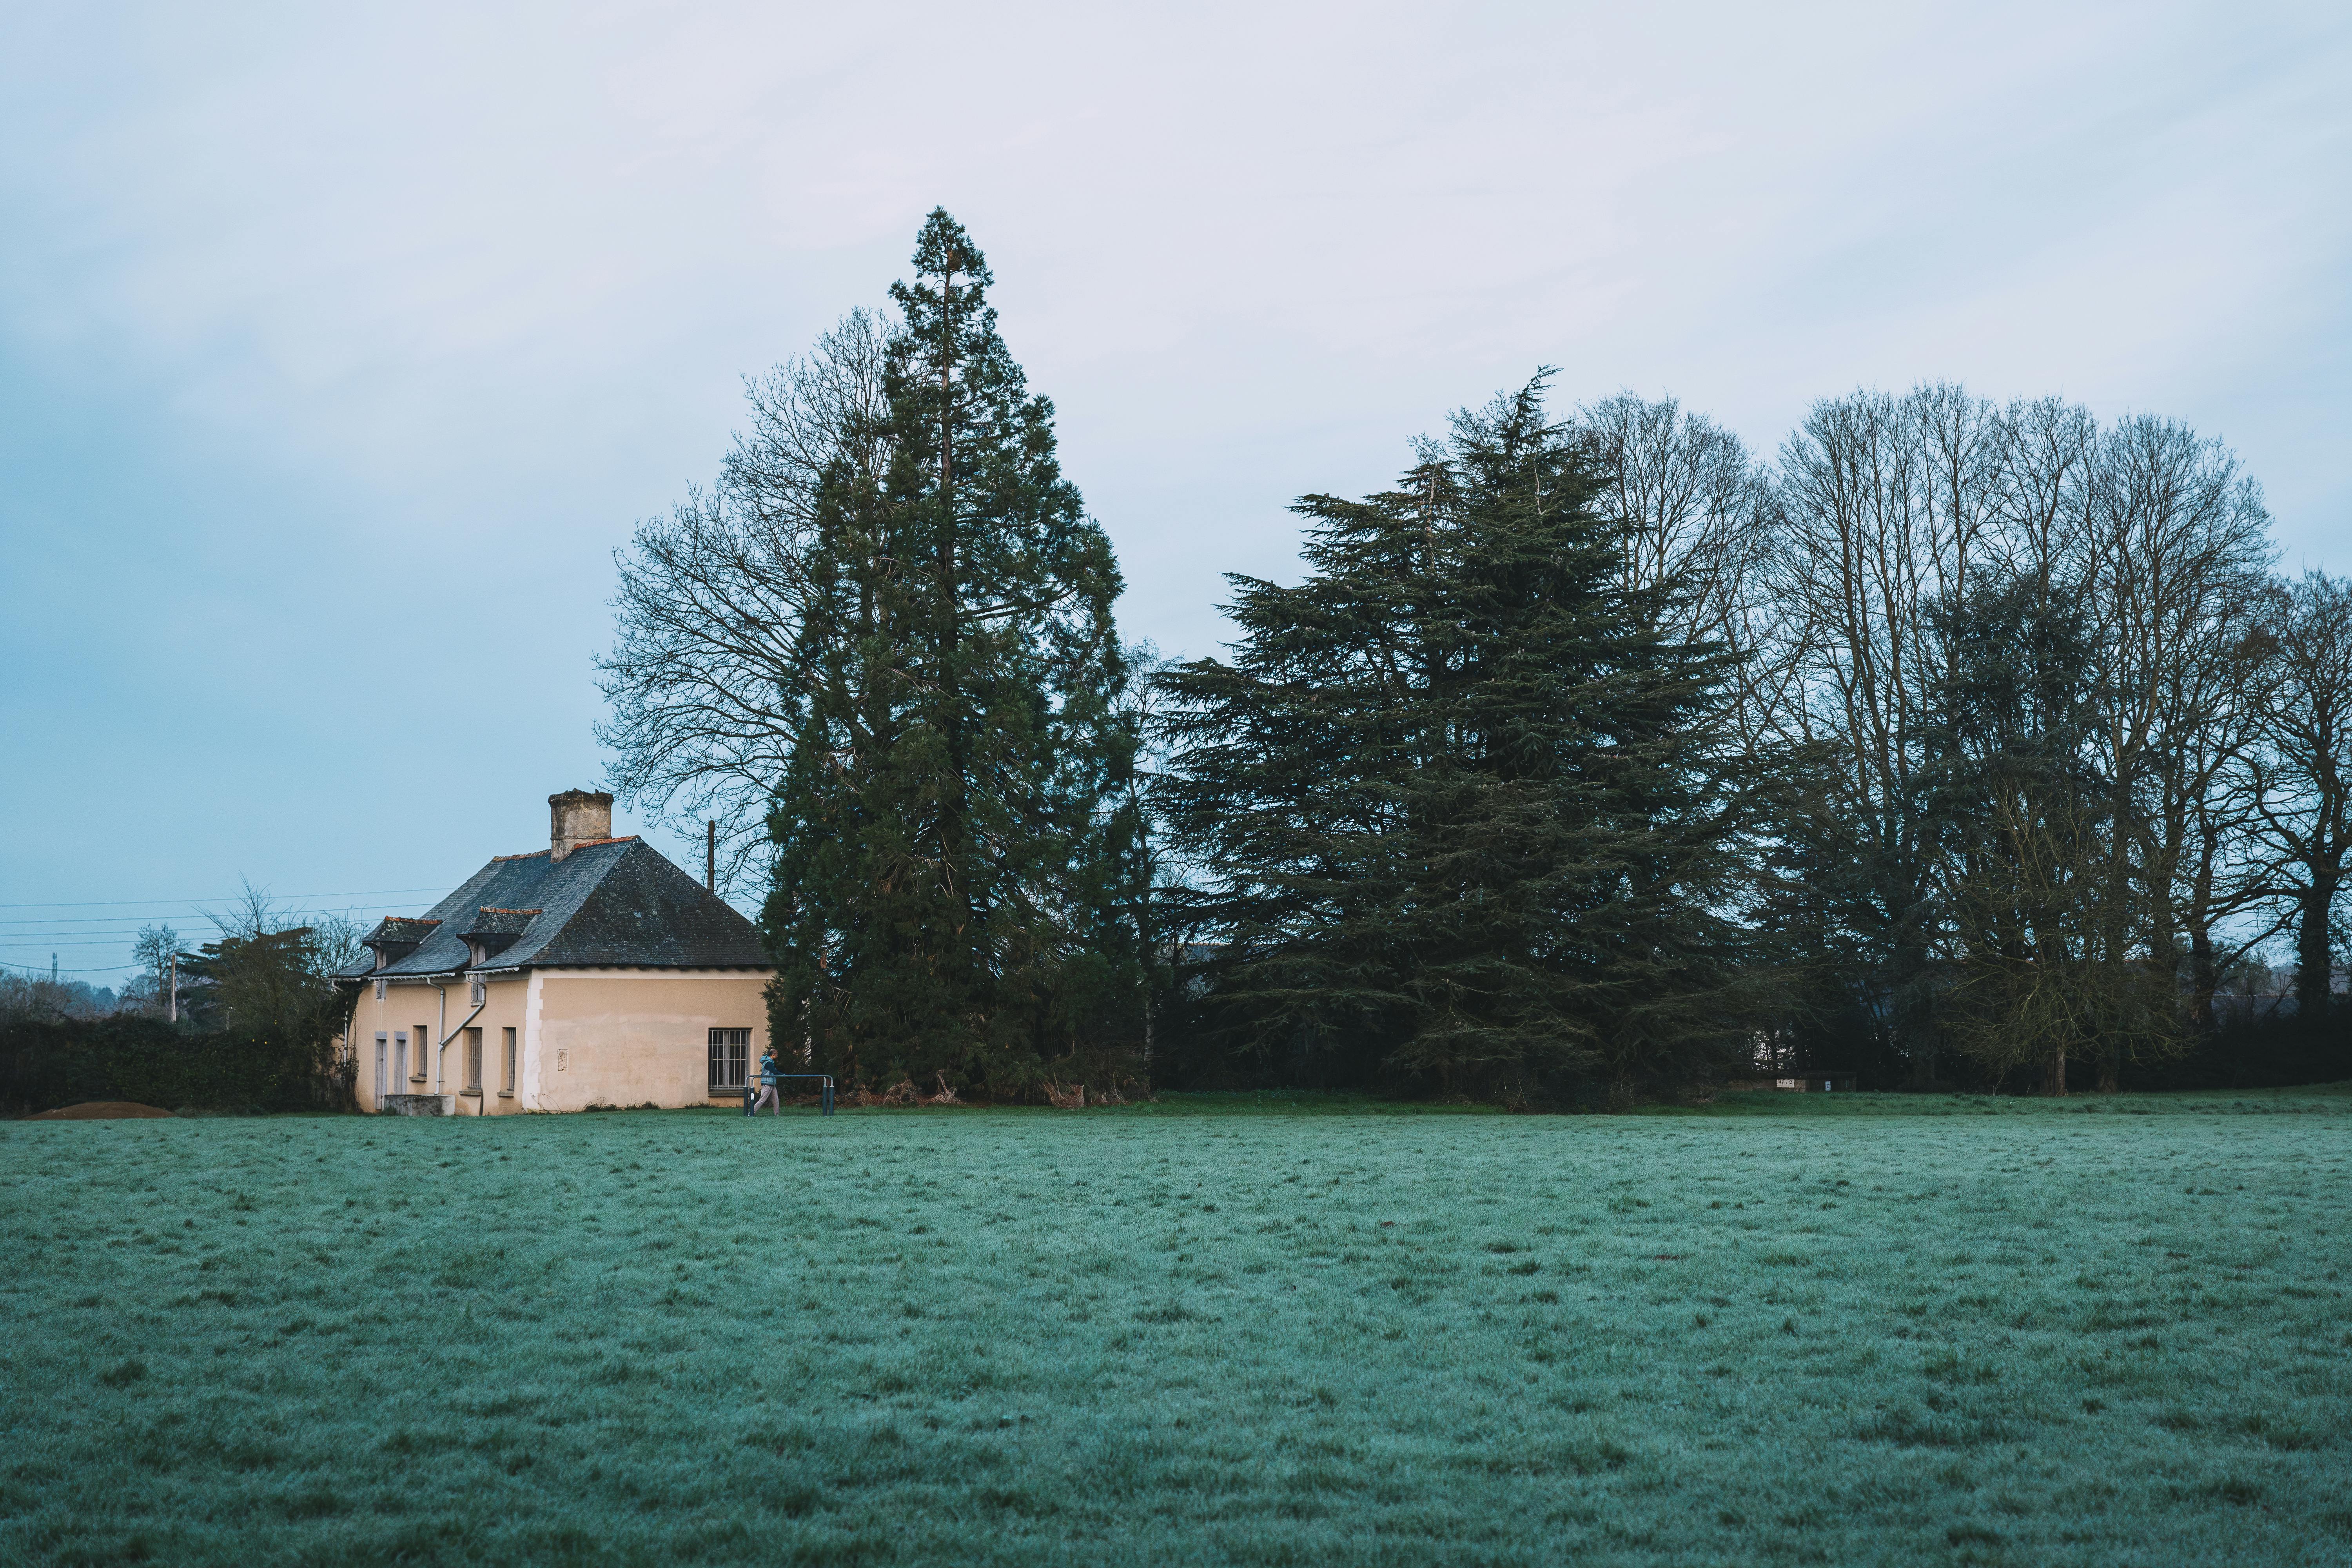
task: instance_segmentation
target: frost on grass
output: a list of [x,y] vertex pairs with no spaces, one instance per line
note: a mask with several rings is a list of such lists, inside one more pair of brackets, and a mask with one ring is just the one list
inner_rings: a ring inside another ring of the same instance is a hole
[[2323,1094],[2104,1102],[2096,1115],[1974,1101],[1748,1102],[1711,1116],[1570,1119],[1317,1114],[1313,1104],[1138,1107],[1131,1114],[878,1113],[761,1121],[689,1112],[499,1121],[228,1120],[0,1127],[8,1342],[0,1366],[14,1440],[0,1465],[0,1557],[47,1561],[1166,1561],[1171,1540],[1202,1562],[2334,1562],[2352,1548],[2352,1312],[2347,1312],[2352,1098]]

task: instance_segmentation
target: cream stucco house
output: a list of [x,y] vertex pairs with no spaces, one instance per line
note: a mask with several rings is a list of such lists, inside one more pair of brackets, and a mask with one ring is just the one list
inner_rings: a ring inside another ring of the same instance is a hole
[[338,976],[360,991],[344,1047],[362,1110],[467,1115],[583,1110],[593,1105],[677,1107],[738,1098],[766,1042],[765,986],[771,973],[753,924],[640,839],[611,836],[611,795],[574,790],[552,796],[550,847],[493,859],[421,918],[387,918],[365,939],[373,958]]

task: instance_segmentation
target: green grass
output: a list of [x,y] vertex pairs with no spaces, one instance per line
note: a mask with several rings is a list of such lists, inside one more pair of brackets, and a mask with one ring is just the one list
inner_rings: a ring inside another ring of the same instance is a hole
[[911,1111],[764,1120],[693,1111],[475,1121],[281,1119],[1,1125],[0,1559],[49,1563],[832,1562],[2341,1563],[2352,1558],[2352,1094],[2320,1091],[2050,1102],[1748,1095],[1691,1111],[1610,1118],[1404,1113],[1346,1097],[1192,1097],[1103,1113]]

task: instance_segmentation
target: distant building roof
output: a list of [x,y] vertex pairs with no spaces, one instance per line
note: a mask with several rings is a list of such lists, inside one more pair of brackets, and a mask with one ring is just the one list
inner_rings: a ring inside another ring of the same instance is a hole
[[[539,967],[767,968],[772,963],[751,922],[644,842],[632,837],[582,843],[559,861],[548,851],[494,858],[419,920],[387,920],[367,940],[384,962],[370,960],[340,972],[347,979]],[[479,966],[468,963],[476,951],[489,948]]]

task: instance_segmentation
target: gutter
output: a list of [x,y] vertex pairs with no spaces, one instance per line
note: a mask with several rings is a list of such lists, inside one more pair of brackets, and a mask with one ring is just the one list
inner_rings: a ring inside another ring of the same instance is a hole
[[[486,1008],[487,995],[482,1003],[476,1004],[472,1012],[455,1028],[442,1033],[436,1048],[435,1064],[436,1093],[441,1092],[441,1085],[444,1080],[443,1064],[446,1045]],[[446,989],[438,979],[427,976],[426,983],[432,984],[438,994],[440,1009],[439,1023],[446,1026]],[[447,977],[453,980],[457,976],[453,973]],[[478,1116],[482,1112],[478,1102]]]
[[357,985],[379,980],[396,982],[420,982],[436,984],[465,976],[488,979],[526,974],[537,969],[564,970],[604,969],[641,971],[651,970],[710,971],[749,973],[772,973],[774,964],[709,963],[547,963],[535,962],[512,965],[472,967],[443,972],[371,972],[363,975],[337,977],[338,982]]

